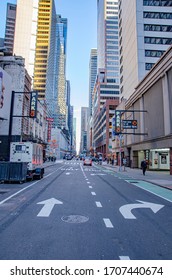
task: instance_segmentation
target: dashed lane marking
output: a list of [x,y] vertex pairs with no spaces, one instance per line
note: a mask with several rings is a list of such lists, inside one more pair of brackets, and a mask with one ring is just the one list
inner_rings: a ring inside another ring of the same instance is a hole
[[91,193],[94,197],[96,194],[95,192],[91,192]]
[[103,218],[103,220],[105,224],[106,227],[109,228],[114,228],[113,224],[111,223],[110,219],[106,218]]
[[101,203],[96,201],[97,202],[95,202],[97,207],[100,208],[102,207],[102,204]]
[[119,256],[120,260],[129,260],[131,259],[127,256]]

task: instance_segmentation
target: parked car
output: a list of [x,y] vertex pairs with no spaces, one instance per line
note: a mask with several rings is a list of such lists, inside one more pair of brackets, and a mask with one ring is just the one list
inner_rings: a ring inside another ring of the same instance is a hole
[[85,157],[83,161],[83,165],[87,165],[92,166],[92,159],[89,157]]

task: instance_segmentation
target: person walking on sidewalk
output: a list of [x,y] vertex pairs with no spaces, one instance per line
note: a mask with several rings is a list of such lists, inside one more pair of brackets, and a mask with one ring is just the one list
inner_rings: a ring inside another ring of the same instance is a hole
[[144,176],[147,168],[147,163],[145,158],[141,163],[141,166],[143,173]]

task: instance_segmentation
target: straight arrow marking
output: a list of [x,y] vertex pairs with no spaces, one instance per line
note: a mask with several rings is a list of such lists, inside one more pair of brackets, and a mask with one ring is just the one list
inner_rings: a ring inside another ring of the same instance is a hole
[[62,204],[64,203],[54,198],[50,198],[52,199],[48,199],[44,201],[39,202],[36,204],[40,204],[44,205],[41,210],[38,214],[37,217],[49,217],[49,215],[50,215],[53,208],[56,204]]
[[157,204],[143,201],[137,200],[137,201],[141,203],[133,204],[127,204],[120,207],[119,210],[125,219],[136,219],[136,217],[130,212],[134,209],[139,208],[149,208],[155,213],[157,213],[160,209],[164,207],[164,205]]

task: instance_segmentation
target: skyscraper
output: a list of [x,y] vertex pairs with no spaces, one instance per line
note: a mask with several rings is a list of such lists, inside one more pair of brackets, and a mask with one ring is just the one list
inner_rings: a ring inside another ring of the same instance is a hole
[[119,0],[119,20],[120,64],[120,90],[123,97],[127,99],[133,92],[139,81],[141,81],[148,72],[172,43],[172,23],[171,25],[172,17],[172,1],[164,1],[160,0],[156,1],[134,0]]
[[81,136],[80,151],[81,153],[85,151],[86,153],[87,147],[87,131],[88,115],[88,107],[81,107]]
[[12,55],[13,53],[14,35],[15,31],[15,27],[16,11],[16,5],[14,4],[7,3],[6,21],[5,34],[4,47],[5,47],[7,52]]
[[54,0],[39,0],[38,7],[38,20],[37,24],[36,45],[35,55],[34,72],[34,81],[33,85],[35,90],[37,90],[39,95],[39,99],[45,99],[46,95],[46,84],[48,84],[48,87],[53,87],[53,78],[54,78],[53,74],[54,66],[53,67],[54,61],[55,39],[56,12],[55,7]]
[[107,79],[112,80],[113,78],[113,83],[119,85],[119,58],[118,35],[118,1],[98,0],[97,1],[97,39],[98,61],[98,69],[106,69],[106,71]]
[[39,99],[45,99],[46,93],[49,89],[53,90],[54,53],[55,45],[56,16],[54,0],[17,0],[17,10],[16,25],[14,45],[14,54],[22,56],[25,60],[25,66],[28,72],[33,79],[33,85],[34,89],[38,91]]
[[36,36],[37,32],[38,10],[38,4],[39,0],[18,0],[17,3],[17,14],[16,19],[15,28],[14,47],[13,52],[15,55],[22,56],[25,60],[25,67],[30,75],[33,79],[34,74],[35,52]]
[[97,0],[97,62],[98,66],[97,73],[97,77],[93,93],[93,147],[94,151],[103,153],[105,157],[113,151],[111,149],[112,147],[111,141],[112,137],[112,128],[111,119],[115,109],[119,102],[120,93],[119,88],[119,52],[118,29],[118,1],[101,0]]
[[57,55],[58,67],[57,72],[58,70],[57,83],[57,93],[58,93],[57,97],[58,109],[57,108],[58,114],[58,127],[67,127],[67,121],[66,117],[67,113],[66,94],[66,59],[67,31],[67,19],[65,18],[61,18],[61,15],[57,15],[57,27],[56,25],[57,31]]
[[92,99],[93,89],[96,81],[97,71],[97,49],[91,49],[90,59],[89,66],[89,116],[92,116]]

